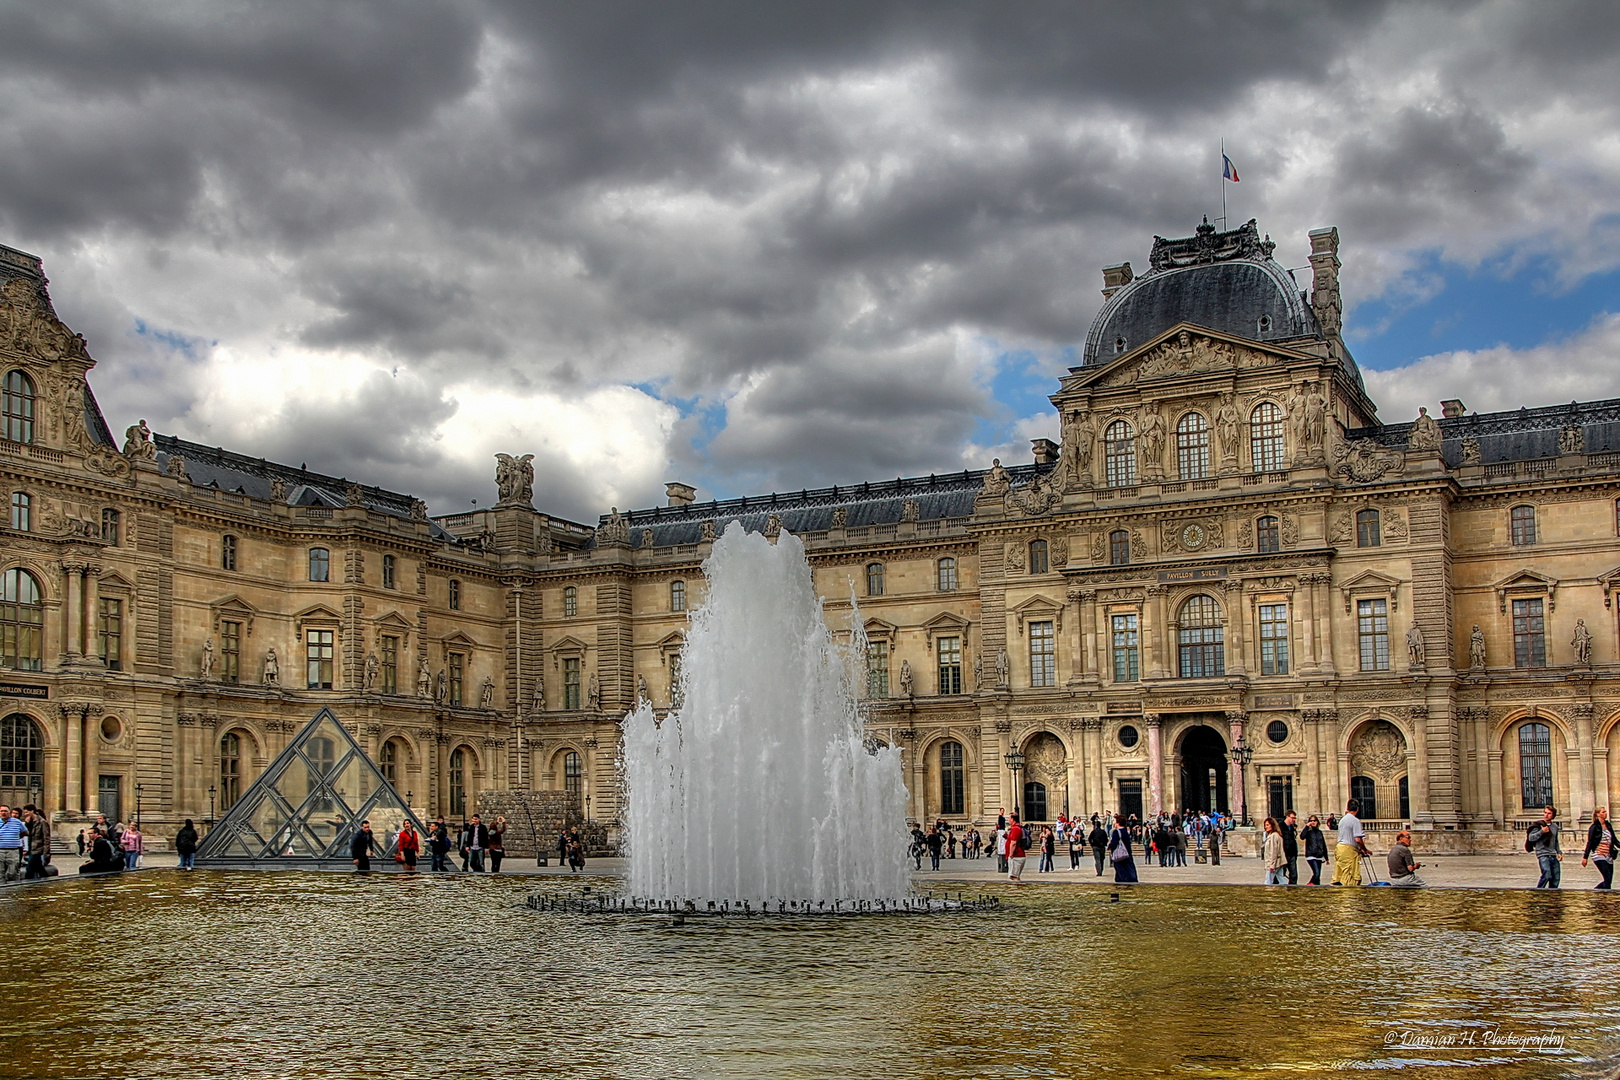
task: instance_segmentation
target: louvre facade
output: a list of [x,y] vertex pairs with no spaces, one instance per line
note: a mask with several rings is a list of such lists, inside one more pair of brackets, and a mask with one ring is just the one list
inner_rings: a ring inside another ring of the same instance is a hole
[[600,822],[617,819],[617,721],[642,695],[662,709],[677,701],[685,611],[702,602],[701,560],[727,523],[803,537],[834,628],[863,624],[870,736],[902,747],[914,818],[982,822],[1016,806],[1028,817],[1219,806],[1240,813],[1325,812],[1359,796],[1379,828],[1409,821],[1432,850],[1491,850],[1548,803],[1583,821],[1620,786],[1620,660],[1613,597],[1620,579],[1620,400],[1472,415],[1455,399],[1406,423],[1381,424],[1342,336],[1337,231],[1309,234],[1311,279],[1302,289],[1254,224],[1153,243],[1147,270],[1104,269],[1104,304],[1073,367],[1051,394],[1063,438],[1033,444],[1032,460],[974,471],[706,503],[671,483],[668,504],[572,523],[534,508],[528,459],[501,455],[492,509],[435,518],[412,496],[151,433],[140,420],[115,437],[90,390],[87,346],[55,318],[38,258],[0,247],[0,466],[11,509],[0,538],[0,801],[41,803],[65,827],[96,814],[141,815],[152,835],[224,814],[321,707],[330,709],[420,814],[464,815],[482,791],[549,789]]

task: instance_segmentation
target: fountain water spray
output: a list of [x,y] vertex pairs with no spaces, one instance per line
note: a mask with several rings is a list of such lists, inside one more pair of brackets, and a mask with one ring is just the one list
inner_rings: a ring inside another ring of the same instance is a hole
[[801,541],[784,531],[775,543],[732,522],[703,566],[709,587],[705,604],[692,614],[681,666],[682,706],[659,722],[644,701],[624,724],[624,776],[628,795],[629,891],[643,897],[779,901],[897,901],[908,894],[906,804],[898,749],[869,749],[863,737],[850,658],[829,633]]

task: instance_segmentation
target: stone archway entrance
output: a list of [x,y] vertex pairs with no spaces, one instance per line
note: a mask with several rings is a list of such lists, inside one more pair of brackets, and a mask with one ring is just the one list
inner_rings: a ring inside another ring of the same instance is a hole
[[1175,808],[1178,812],[1185,807],[1199,811],[1229,810],[1227,742],[1215,728],[1203,725],[1190,728],[1182,737],[1180,747],[1180,799]]

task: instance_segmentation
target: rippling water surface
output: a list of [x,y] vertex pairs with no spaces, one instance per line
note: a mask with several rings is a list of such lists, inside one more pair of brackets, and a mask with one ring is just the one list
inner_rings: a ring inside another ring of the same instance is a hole
[[[1,1076],[34,1077],[618,1077],[822,1077],[943,1078],[1298,1075],[1421,1066],[1421,1077],[1612,1076],[1620,1062],[1620,900],[1586,893],[1224,888],[1126,889],[1114,904],[1105,886],[1004,888],[1000,913],[807,922],[584,917],[531,912],[521,902],[532,891],[577,889],[583,882],[551,879],[150,871],[116,881],[76,881],[0,892]],[[1486,1043],[1514,1038],[1562,1038],[1563,1048],[1527,1050]]]

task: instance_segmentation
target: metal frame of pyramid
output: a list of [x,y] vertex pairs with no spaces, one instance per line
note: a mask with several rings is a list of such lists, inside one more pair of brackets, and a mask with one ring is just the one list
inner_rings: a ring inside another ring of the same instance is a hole
[[352,735],[325,706],[298,733],[207,834],[195,856],[199,867],[246,869],[353,869],[349,845],[361,821],[370,820],[383,855],[375,866],[391,870],[397,842],[393,835],[407,819],[423,835],[425,828]]

